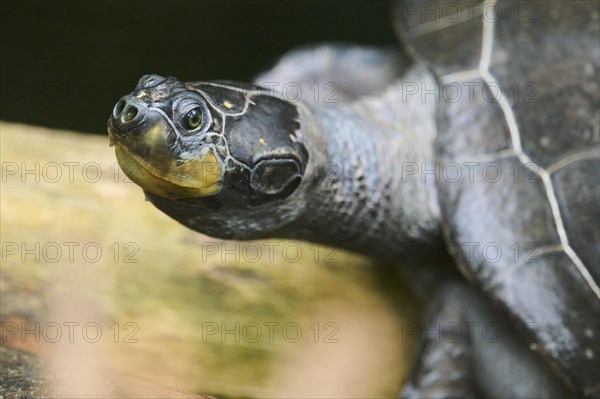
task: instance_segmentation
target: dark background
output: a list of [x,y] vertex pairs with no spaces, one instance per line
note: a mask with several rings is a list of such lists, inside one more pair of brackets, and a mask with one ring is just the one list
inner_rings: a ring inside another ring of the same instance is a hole
[[224,1],[216,0],[194,1],[78,1],[37,1],[3,0],[1,4],[0,119],[94,133],[105,134],[106,120],[118,98],[131,91],[140,77],[148,73],[172,75],[184,80],[232,79],[246,81],[274,64],[280,55],[299,45],[329,41],[388,46],[396,42],[389,21],[390,2],[386,1]]

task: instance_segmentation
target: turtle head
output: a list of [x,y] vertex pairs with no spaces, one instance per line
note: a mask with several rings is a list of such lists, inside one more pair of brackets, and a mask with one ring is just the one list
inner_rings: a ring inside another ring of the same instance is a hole
[[129,178],[149,192],[171,198],[209,195],[218,192],[221,188],[221,167],[213,150],[207,146],[201,144],[199,139],[211,129],[212,118],[205,100],[186,89],[183,83],[171,77],[165,79],[157,75],[146,75],[139,82],[134,92],[125,96],[118,101],[108,122],[110,144],[114,145],[118,162]]
[[[295,105],[257,86],[231,82],[182,82],[172,77],[165,78],[158,75],[146,75],[141,78],[133,92],[121,98],[115,106],[108,122],[109,144],[114,145],[118,162],[127,176],[141,187],[152,202],[169,215],[197,230],[220,237],[241,238],[272,230],[259,219],[293,194],[301,182],[308,160],[308,154],[297,134],[300,128],[298,111]],[[237,224],[239,228],[232,232],[231,223]]]

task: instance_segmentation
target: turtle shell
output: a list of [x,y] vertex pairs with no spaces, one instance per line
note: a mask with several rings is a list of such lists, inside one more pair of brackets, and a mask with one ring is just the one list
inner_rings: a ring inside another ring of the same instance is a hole
[[399,7],[395,19],[405,45],[414,56],[429,66],[439,82],[435,90],[423,88],[424,95],[434,95],[438,104],[439,195],[445,233],[449,248],[465,276],[489,295],[531,333],[531,348],[542,353],[573,384],[588,394],[598,390],[600,371],[600,253],[599,68],[600,64],[599,27],[599,3],[592,1],[528,1],[484,2],[409,1]]

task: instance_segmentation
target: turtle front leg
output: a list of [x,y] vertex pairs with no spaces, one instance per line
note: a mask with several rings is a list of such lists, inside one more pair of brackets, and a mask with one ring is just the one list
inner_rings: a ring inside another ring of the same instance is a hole
[[421,344],[413,370],[399,397],[407,399],[424,398],[558,398],[576,397],[575,393],[554,374],[550,367],[531,350],[527,334],[509,327],[509,323],[491,306],[488,299],[463,282],[452,282],[442,288],[429,304],[424,324],[420,330],[422,334]]
[[449,327],[464,319],[464,306],[460,300],[463,288],[460,283],[446,287],[430,302],[421,332],[422,334],[420,345],[415,363],[409,379],[403,389],[400,396],[404,399],[431,398],[473,398],[481,396],[473,375],[469,372],[472,362],[472,353],[469,342],[469,337],[465,334],[456,333],[452,337],[448,336],[442,336],[442,325],[448,335]]

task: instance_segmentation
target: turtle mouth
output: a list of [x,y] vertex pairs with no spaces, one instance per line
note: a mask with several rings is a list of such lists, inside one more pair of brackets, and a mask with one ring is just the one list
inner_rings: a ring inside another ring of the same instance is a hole
[[109,120],[107,132],[108,131],[109,146],[112,147],[116,145],[117,144],[117,140],[115,138],[116,133],[115,133],[110,120]]
[[184,159],[177,157],[173,150],[167,143],[168,130],[163,122],[159,121],[150,126],[137,129],[135,133],[123,133],[115,130],[110,123],[108,127],[109,145],[115,147],[115,152],[119,165],[127,177],[146,191],[159,196],[173,199],[206,196],[216,194],[221,188],[221,167],[214,153],[208,148]]

